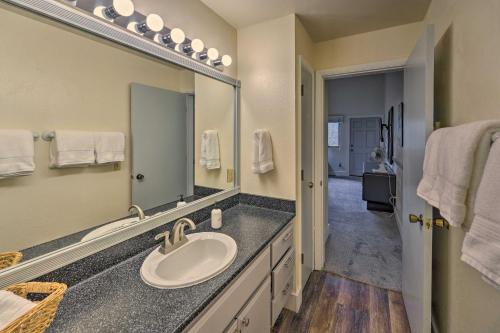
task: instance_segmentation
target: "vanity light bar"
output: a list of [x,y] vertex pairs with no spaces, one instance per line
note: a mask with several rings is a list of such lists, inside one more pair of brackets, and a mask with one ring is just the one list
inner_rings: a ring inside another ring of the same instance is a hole
[[[219,58],[219,51],[214,48],[210,48],[206,49],[203,40],[195,38],[191,40],[187,39],[183,31],[178,28],[174,28],[164,35],[162,32],[165,28],[163,19],[158,14],[149,14],[140,22],[132,21],[127,24],[127,29],[141,35],[151,32],[155,33],[153,39],[154,41],[167,47],[171,48],[184,55],[203,62],[212,67],[219,67],[221,64],[227,67],[231,65],[232,59],[229,55],[225,55]],[[120,17],[132,17],[136,11],[132,0],[113,0],[111,5],[106,7],[101,5],[96,6],[93,10],[94,15],[113,22]]]

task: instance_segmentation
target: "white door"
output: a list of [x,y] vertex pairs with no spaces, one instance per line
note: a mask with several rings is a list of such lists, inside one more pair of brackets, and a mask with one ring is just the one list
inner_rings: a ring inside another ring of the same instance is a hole
[[[434,31],[432,26],[428,26],[417,43],[407,62],[404,73],[404,99],[405,105],[404,112],[403,183],[403,201],[402,246],[403,267],[402,272],[402,285],[403,297],[412,333],[426,333],[431,332],[431,288],[432,232],[432,226],[426,226],[432,216],[432,209],[424,201],[417,197],[416,190],[422,175],[422,170],[426,140],[433,128],[433,90],[434,54]],[[409,214],[423,215],[423,225],[418,224],[410,224],[408,220]]]
[[301,173],[301,199],[302,251],[303,260],[302,265],[302,285],[304,287],[313,269],[314,262],[313,251],[313,239],[314,235],[313,230],[313,168],[314,150],[313,123],[314,125],[312,104],[313,92],[313,72],[302,64],[301,67],[301,164],[302,168]]
[[132,143],[132,203],[141,206],[144,210],[164,204],[176,201],[181,194],[185,196],[188,194],[187,184],[189,183],[187,172],[188,168],[187,131],[187,103],[186,94],[134,83],[131,86],[131,121]]
[[364,118],[350,118],[350,134],[349,165],[350,175],[355,176],[362,176],[364,171],[364,163],[370,160],[371,152],[380,145],[380,134],[381,118],[377,117],[368,117]]

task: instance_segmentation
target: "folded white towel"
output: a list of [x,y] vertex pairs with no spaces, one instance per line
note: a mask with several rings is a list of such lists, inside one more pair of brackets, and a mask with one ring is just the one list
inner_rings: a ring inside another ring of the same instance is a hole
[[272,148],[272,143],[271,136],[268,130],[262,129],[258,129],[253,134],[253,155],[252,172],[257,174],[261,174],[265,173],[274,169],[273,155]]
[[95,132],[94,135],[96,162],[97,164],[101,164],[124,161],[125,157],[125,135],[120,132]]
[[32,132],[25,130],[0,130],[0,179],[9,177],[29,175],[33,173],[35,168],[34,157],[34,141]]
[[4,329],[7,325],[27,312],[35,306],[36,304],[26,299],[16,295],[10,291],[0,290],[0,330]]
[[207,130],[203,132],[201,140],[201,146],[200,163],[201,167],[204,167],[209,170],[214,169],[218,169],[221,167],[220,158],[219,145],[219,141],[218,132],[215,130]]
[[500,196],[500,132],[492,136],[494,142],[490,150],[482,178],[477,193],[474,211],[475,215],[470,229],[467,233],[463,243],[461,259],[482,273],[486,278],[487,282],[495,284],[498,288],[500,285],[500,206],[497,201]]
[[69,131],[59,130],[55,132],[55,136],[50,145],[50,167],[55,168],[78,166],[87,166],[95,163],[95,149],[93,133],[84,131]]
[[453,127],[439,129],[432,133],[427,142],[423,170],[423,177],[417,189],[417,194],[431,205],[439,209],[442,216],[453,226],[461,226],[467,215],[467,198],[471,195],[470,191],[474,174],[482,171],[483,165],[477,162],[484,159],[479,155],[489,151],[480,145],[489,144],[490,140],[484,140],[485,135],[491,137],[492,133],[500,128],[500,121],[496,120],[475,122]]

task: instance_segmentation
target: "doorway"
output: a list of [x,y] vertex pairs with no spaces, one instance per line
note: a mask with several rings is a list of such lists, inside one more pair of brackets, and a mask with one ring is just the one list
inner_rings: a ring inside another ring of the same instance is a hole
[[[396,215],[401,213],[394,208],[397,198],[395,187],[395,170],[399,168],[395,163],[387,148],[393,145],[388,142],[392,137],[389,132],[390,114],[403,100],[403,71],[389,71],[328,80],[325,85],[325,92],[328,96],[325,108],[328,114],[328,159],[330,174],[328,180],[328,220],[324,270],[350,279],[377,287],[401,292],[402,247]],[[330,126],[333,120],[338,122],[337,129]],[[381,207],[388,207],[389,213],[383,212]],[[338,133],[338,127],[344,130]],[[338,140],[333,139],[337,134]]]

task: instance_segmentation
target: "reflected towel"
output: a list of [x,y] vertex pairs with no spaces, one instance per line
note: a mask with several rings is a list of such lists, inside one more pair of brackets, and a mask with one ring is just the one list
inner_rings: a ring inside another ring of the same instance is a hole
[[115,162],[119,162],[124,161],[125,157],[125,135],[120,132],[95,132],[94,135],[96,162],[98,164],[103,164]]
[[36,304],[13,293],[9,291],[0,290],[0,330],[4,329],[7,325],[27,312],[35,306]]
[[34,141],[32,132],[25,130],[0,130],[0,179],[9,177],[30,175],[35,171],[34,155]]
[[93,133],[92,132],[78,131],[69,131],[59,130],[55,132],[55,136],[50,145],[50,167],[54,168],[69,167],[78,167],[87,166],[95,163],[95,149]]
[[485,157],[489,149],[491,135],[500,128],[500,121],[496,120],[474,122],[454,127],[439,129],[433,132],[427,142],[423,167],[423,176],[417,189],[417,194],[431,205],[439,209],[442,216],[453,226],[460,226],[468,215],[467,206],[469,196],[474,195],[471,191],[473,185],[472,180],[476,178],[475,174],[481,174],[484,167]]
[[494,142],[490,150],[482,178],[477,193],[474,211],[475,215],[470,229],[467,233],[463,243],[461,259],[479,271],[486,277],[486,281],[500,288],[500,206],[497,201],[500,196],[500,133],[496,133],[493,137]]
[[218,132],[215,130],[207,130],[202,133],[201,143],[200,166],[205,168],[209,170],[215,169],[219,169],[221,167],[220,160],[219,141]]
[[263,174],[274,169],[273,155],[272,148],[272,143],[271,136],[268,130],[262,129],[258,129],[253,134],[253,155],[252,172],[258,174]]

